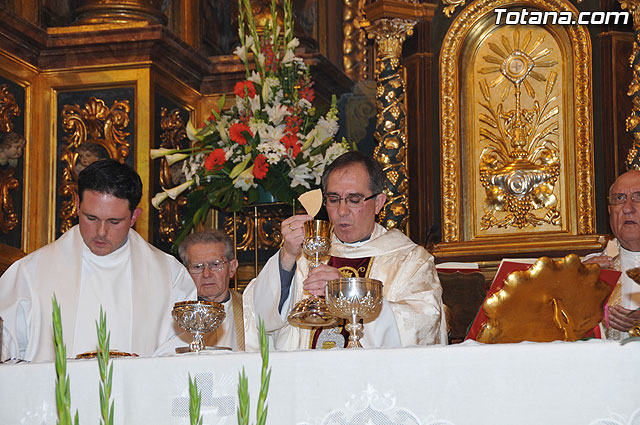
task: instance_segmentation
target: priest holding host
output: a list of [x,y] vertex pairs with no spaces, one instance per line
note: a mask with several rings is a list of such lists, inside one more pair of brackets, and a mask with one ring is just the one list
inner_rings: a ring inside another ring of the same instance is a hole
[[587,256],[584,263],[596,263],[605,268],[610,268],[622,271],[619,281],[609,298],[608,305],[605,309],[604,332],[607,339],[623,339],[629,336],[628,332],[640,319],[640,286],[626,272],[640,266],[640,170],[631,170],[618,177],[609,190],[608,203],[608,208],[610,216],[610,226],[615,239],[609,242],[604,252]]
[[309,294],[324,295],[326,282],[343,277],[366,277],[383,281],[383,303],[379,316],[365,323],[361,342],[364,347],[397,347],[417,345],[445,344],[447,340],[441,288],[432,256],[398,230],[387,230],[375,222],[376,215],[387,201],[383,192],[384,178],[380,165],[374,158],[353,150],[342,155],[326,168],[321,181],[324,204],[330,221],[334,225],[329,262],[310,270],[310,262],[301,251],[304,237],[303,223],[314,218],[309,215],[295,215],[282,222],[283,245],[277,254],[270,258],[260,273],[247,287],[244,294],[244,309],[247,333],[245,337],[247,350],[254,350],[258,348],[257,318],[264,320],[266,331],[272,338],[274,348],[278,350],[345,347],[348,339],[342,327],[309,328],[292,326],[287,321],[288,314],[295,304]]
[[[206,230],[190,234],[181,243],[178,250],[180,257],[196,285],[199,300],[219,303],[223,305],[226,315],[224,320],[215,330],[204,335],[204,344],[208,347],[225,347],[237,351],[244,351],[244,329],[242,293],[229,290],[230,279],[234,277],[239,263],[235,257],[233,242],[223,230]],[[184,332],[181,336],[183,344],[191,341],[192,335]]]
[[83,170],[78,177],[78,196],[77,203],[79,222],[57,240],[14,263],[0,278],[0,315],[4,321],[2,360],[12,357],[29,361],[54,361],[52,318],[52,297],[55,295],[60,306],[64,339],[68,355],[72,357],[97,348],[96,323],[101,306],[107,315],[107,326],[111,334],[110,349],[145,356],[152,356],[160,346],[178,338],[179,331],[170,314],[175,302],[196,299],[196,286],[186,269],[174,258],[150,245],[132,227],[142,211],[138,206],[142,193],[142,183],[137,173],[128,166],[111,159],[94,162]]

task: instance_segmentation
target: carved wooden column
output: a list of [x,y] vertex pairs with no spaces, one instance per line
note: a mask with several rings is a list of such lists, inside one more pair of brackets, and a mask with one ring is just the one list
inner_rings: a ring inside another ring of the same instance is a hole
[[640,0],[620,0],[621,7],[628,10],[631,14],[633,18],[634,36],[633,51],[630,60],[633,71],[633,77],[627,93],[632,98],[633,107],[630,115],[626,121],[626,130],[633,135],[633,145],[630,149],[626,161],[626,168],[629,169],[633,168],[640,169]]
[[378,110],[375,135],[377,142],[374,155],[382,165],[387,181],[386,193],[388,200],[380,214],[380,221],[386,228],[397,228],[406,232],[410,214],[409,205],[409,179],[407,167],[407,134],[404,69],[401,64],[402,46],[407,36],[412,35],[414,24],[425,15],[426,5],[396,0],[382,0],[367,6],[365,10],[371,26],[366,29],[369,37],[376,40],[376,53],[374,71],[377,85],[376,102]]
[[167,18],[161,10],[163,0],[80,0],[76,10],[78,17],[76,24],[128,23],[131,22],[148,22],[154,24],[167,24]]

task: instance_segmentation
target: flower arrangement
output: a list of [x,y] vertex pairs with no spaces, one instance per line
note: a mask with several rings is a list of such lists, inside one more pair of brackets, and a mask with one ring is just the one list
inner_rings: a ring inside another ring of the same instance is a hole
[[[156,208],[168,197],[174,199],[187,189],[187,212],[184,218],[184,228],[181,236],[186,236],[196,224],[204,219],[211,207],[228,211],[237,211],[244,205],[254,203],[259,200],[259,189],[270,193],[278,200],[291,204],[301,193],[318,186],[325,166],[350,148],[346,142],[337,143],[334,138],[338,130],[337,109],[335,95],[328,113],[322,116],[313,105],[315,95],[308,67],[294,52],[300,41],[294,37],[291,0],[283,0],[284,17],[282,29],[277,21],[276,0],[271,2],[271,18],[261,35],[256,28],[249,0],[239,0],[239,14],[238,32],[241,43],[233,52],[244,64],[246,79],[234,85],[235,105],[230,110],[222,111],[225,101],[224,96],[200,129],[196,130],[190,121],[187,126],[187,134],[193,145],[187,149],[152,149],[151,158],[165,157],[170,165],[182,160],[185,183],[157,194],[151,201]],[[250,64],[250,58],[254,64],[253,70]]]

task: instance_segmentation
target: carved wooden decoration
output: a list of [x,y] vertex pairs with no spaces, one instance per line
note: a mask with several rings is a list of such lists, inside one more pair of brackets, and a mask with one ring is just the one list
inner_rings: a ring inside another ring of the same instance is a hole
[[112,158],[122,162],[128,157],[130,145],[126,138],[131,134],[125,131],[130,121],[129,114],[130,108],[128,100],[120,101],[114,101],[110,109],[103,100],[92,97],[82,107],[78,105],[64,105],[61,113],[63,128],[68,135],[63,138],[62,154],[59,160],[63,162],[63,168],[61,180],[58,187],[58,193],[63,199],[59,212],[60,224],[60,232],[64,233],[73,226],[73,221],[77,214],[76,199],[78,193],[77,182],[77,176],[85,168],[92,163],[101,159]]
[[[181,224],[182,218],[186,208],[187,202],[185,195],[181,195],[174,199],[168,199],[160,205],[159,214],[159,232],[162,242],[173,243],[182,228]],[[169,149],[179,149],[189,147],[189,141],[186,134],[186,125],[183,119],[181,118],[179,109],[174,109],[170,112],[162,106],[161,111],[161,126],[162,132],[160,136],[161,142],[159,147]],[[184,183],[185,179],[182,169],[185,160],[170,164],[166,157],[161,158],[160,179],[160,185],[163,190],[169,189]]]
[[6,234],[16,228],[19,222],[18,214],[15,211],[13,199],[11,192],[19,189],[20,185],[19,181],[14,177],[15,168],[18,160],[22,155],[26,144],[24,137],[14,132],[14,128],[13,119],[22,113],[16,102],[13,94],[9,92],[7,84],[0,86],[0,231]]

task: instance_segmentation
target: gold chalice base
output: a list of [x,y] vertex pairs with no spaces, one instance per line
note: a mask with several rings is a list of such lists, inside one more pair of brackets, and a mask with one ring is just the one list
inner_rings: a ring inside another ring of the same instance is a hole
[[324,298],[315,296],[311,296],[298,302],[289,314],[287,319],[290,324],[300,327],[328,327],[337,326],[340,321],[329,313],[327,305]]

